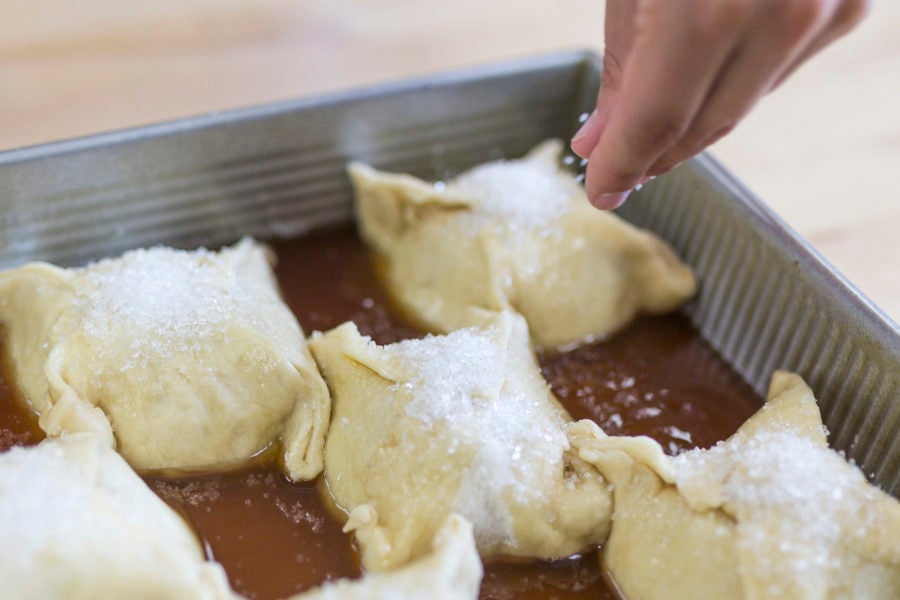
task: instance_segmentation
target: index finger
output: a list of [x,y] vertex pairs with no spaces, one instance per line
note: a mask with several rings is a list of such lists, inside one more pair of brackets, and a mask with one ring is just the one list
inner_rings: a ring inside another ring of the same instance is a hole
[[666,2],[647,3],[638,16],[641,20],[636,39],[625,65],[621,87],[615,98],[611,115],[599,141],[591,153],[586,176],[586,190],[593,204],[599,208],[613,208],[624,199],[624,194],[636,185],[660,156],[680,139],[701,107],[719,72],[737,46],[741,33],[740,20],[732,14],[724,15],[721,6],[729,4],[720,0],[702,8],[683,0],[670,0]]

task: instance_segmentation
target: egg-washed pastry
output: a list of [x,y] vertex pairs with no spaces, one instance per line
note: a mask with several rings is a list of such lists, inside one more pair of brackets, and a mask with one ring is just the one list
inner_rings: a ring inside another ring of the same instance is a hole
[[12,449],[0,455],[0,577],[3,597],[17,600],[79,598],[118,600],[124,598],[206,600],[234,598],[221,565],[205,561],[203,549],[185,522],[157,497],[105,441],[87,433],[47,440],[34,447]]
[[571,449],[567,435],[570,419],[543,379],[529,345],[527,326],[520,315],[502,311],[480,326],[458,330],[450,334],[380,346],[360,334],[352,322],[311,338],[309,343],[332,393],[334,410],[326,444],[325,477],[334,502],[350,515],[344,530],[356,532],[364,567],[372,572],[393,569],[426,552],[437,529],[450,513],[458,513],[471,522],[480,554],[551,558],[566,557],[605,539],[609,529],[610,495],[606,481]]
[[900,503],[868,483],[861,471],[827,446],[826,433],[812,392],[798,375],[778,371],[773,377],[766,404],[729,439],[708,450],[696,449],[670,459],[650,438],[607,437],[584,421],[572,435],[582,458],[596,465],[614,486],[613,526],[604,551],[605,566],[626,598],[642,600],[695,598],[816,600],[845,598],[900,599]]
[[362,237],[383,258],[386,287],[403,310],[429,332],[444,333],[478,323],[499,310],[514,310],[525,316],[536,345],[554,347],[604,338],[627,324],[638,313],[660,313],[673,310],[696,292],[695,277],[662,240],[623,221],[614,214],[593,209],[573,175],[557,166],[562,146],[558,140],[539,145],[522,159],[485,163],[439,186],[411,176],[381,172],[357,162],[348,167],[356,192],[356,207]]
[[458,515],[450,515],[438,531],[429,553],[401,568],[387,573],[368,573],[358,580],[340,580],[328,583],[315,590],[294,596],[290,600],[472,600],[478,599],[482,570],[482,566],[474,541],[471,524]]
[[66,432],[95,432],[107,437],[135,469],[200,470],[240,462],[266,448],[283,434],[284,464],[292,479],[312,479],[322,470],[324,437],[330,412],[328,391],[308,350],[300,325],[280,297],[265,247],[246,238],[236,245],[217,252],[202,249],[189,252],[160,247],[134,251],[81,268],[65,269],[38,262],[0,273],[0,315],[15,380],[39,419],[40,426],[50,437]]

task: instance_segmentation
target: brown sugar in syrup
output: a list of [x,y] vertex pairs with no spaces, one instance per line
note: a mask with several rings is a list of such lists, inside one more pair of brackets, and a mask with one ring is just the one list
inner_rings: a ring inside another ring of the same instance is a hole
[[[694,447],[708,447],[732,434],[761,404],[761,400],[702,339],[683,316],[679,314],[640,319],[606,343],[590,345],[562,354],[546,352],[539,355],[543,373],[574,419],[592,418],[609,434],[650,435],[672,454]],[[205,544],[208,555],[222,563],[236,592],[261,600],[281,598],[331,579],[360,576],[360,568],[351,535],[341,533],[341,522],[325,504],[317,482],[291,483],[279,472],[274,450],[233,472],[186,477],[144,476],[151,488],[191,523]],[[382,344],[421,335],[393,312],[377,281],[369,255],[350,226],[274,245],[279,261],[275,271],[285,299],[307,332],[328,329],[353,319],[361,331]],[[618,597],[607,585],[595,550],[582,555],[555,562],[486,564],[480,598],[496,600],[529,599],[613,599]],[[37,443],[43,437],[32,415],[15,399],[11,384],[0,379],[0,449]]]

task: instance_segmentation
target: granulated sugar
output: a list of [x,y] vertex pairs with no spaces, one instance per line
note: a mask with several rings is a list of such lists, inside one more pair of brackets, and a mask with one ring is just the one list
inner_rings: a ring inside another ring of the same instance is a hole
[[[192,481],[186,484],[170,483],[163,481],[155,481],[151,486],[159,496],[169,504],[184,505],[189,505],[196,508],[219,500],[222,494],[216,481],[212,480],[202,480],[198,481]],[[206,506],[207,513],[212,509]]]
[[81,273],[87,284],[87,292],[79,296],[87,318],[86,327],[104,329],[112,323],[126,323],[137,330],[179,334],[185,336],[202,332],[207,324],[220,322],[230,317],[230,305],[235,297],[246,300],[246,295],[230,273],[215,261],[215,254],[203,249],[191,252],[158,247],[129,252],[117,259],[108,259],[85,268]]
[[[129,252],[117,259],[106,259],[75,272],[81,281],[75,301],[77,314],[86,336],[105,342],[98,345],[101,353],[116,338],[116,356],[100,356],[99,363],[126,370],[134,360],[146,361],[178,351],[190,351],[200,348],[205,341],[222,335],[225,325],[236,321],[259,328],[262,324],[258,316],[259,299],[239,278],[233,265],[214,252],[203,249],[189,252],[160,247]],[[130,356],[121,356],[126,347]],[[237,251],[227,248],[222,254]]]
[[441,434],[437,439],[448,446],[446,450],[450,455],[462,447],[475,449],[473,458],[464,470],[455,508],[472,522],[481,539],[508,540],[511,535],[511,521],[506,499],[509,495],[522,504],[550,501],[542,494],[545,487],[552,485],[553,476],[562,472],[562,454],[568,447],[563,420],[548,403],[547,392],[534,364],[527,364],[522,354],[511,351],[493,340],[491,333],[472,328],[455,331],[448,335],[401,342],[385,348],[397,359],[415,366],[416,374],[402,386],[413,394],[405,412]]
[[737,436],[710,449],[689,451],[675,458],[678,487],[690,497],[691,491],[715,486],[720,489],[724,509],[738,521],[738,543],[753,557],[753,564],[745,566],[770,582],[772,597],[782,597],[788,590],[779,588],[780,582],[827,580],[845,562],[841,554],[855,535],[865,537],[877,524],[866,520],[866,506],[872,504],[874,489],[867,486],[862,473],[834,452],[811,440],[785,431],[758,432],[751,436]]
[[[176,581],[185,574],[190,563],[199,564],[201,558],[196,541],[182,520],[162,503],[115,452],[92,436],[53,438],[33,447],[12,449],[0,455],[0,536],[5,550],[0,561],[0,579],[4,584],[3,597],[26,598],[67,597],[80,590],[82,598],[94,597],[92,591],[111,588],[106,582],[140,577],[151,570],[164,580]],[[127,596],[128,587],[118,590]]]
[[448,184],[447,189],[455,194],[469,197],[477,202],[476,206],[479,213],[492,216],[506,217],[517,223],[540,226],[566,212],[579,188],[571,175],[548,164],[525,160],[502,160],[481,165],[463,174]]
[[[78,530],[87,519],[91,502],[91,494],[96,492],[86,480],[83,469],[72,468],[72,460],[66,455],[64,446],[56,444],[44,444],[31,448],[14,448],[0,456],[0,535],[5,543],[16,543],[14,556],[24,560],[26,556],[39,552],[41,547],[47,543],[45,537],[52,521],[58,536],[64,540],[75,540],[86,535],[104,536],[105,529],[100,527],[83,532]],[[78,516],[77,520],[63,518],[72,515]],[[101,525],[109,526],[105,519]]]
[[295,525],[305,524],[313,533],[322,534],[325,528],[326,523],[324,518],[304,506],[303,502],[299,501],[287,502],[281,498],[276,498],[273,502],[283,516]]

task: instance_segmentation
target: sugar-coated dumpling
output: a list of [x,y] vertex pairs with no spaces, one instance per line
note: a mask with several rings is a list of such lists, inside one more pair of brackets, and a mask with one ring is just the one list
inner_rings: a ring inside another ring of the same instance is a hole
[[328,392],[309,352],[300,326],[280,297],[265,248],[248,238],[217,253],[203,249],[189,252],[160,247],[134,251],[81,268],[64,269],[40,262],[0,273],[0,320],[7,332],[6,342],[16,380],[48,436],[68,432],[94,432],[106,436],[135,468],[197,470],[242,461],[267,447],[284,432],[284,463],[293,479],[312,479],[322,470],[324,438],[330,411]]
[[439,529],[429,553],[405,566],[387,573],[368,573],[358,580],[341,580],[326,584],[316,590],[294,596],[290,600],[474,600],[478,597],[482,572],[482,566],[474,541],[471,524],[458,515],[450,515]]
[[695,276],[658,237],[633,227],[612,213],[594,210],[572,174],[558,167],[561,143],[552,140],[537,147],[523,159],[494,161],[477,167],[443,184],[431,184],[411,176],[380,172],[356,162],[350,166],[362,236],[384,259],[387,288],[403,309],[426,330],[444,333],[481,322],[487,314],[502,310],[514,310],[525,316],[537,345],[555,347],[605,337],[627,324],[638,312],[659,313],[674,309],[696,292]]
[[375,572],[395,568],[426,552],[439,525],[452,513],[458,513],[471,522],[481,556],[504,555],[550,558],[567,556],[604,540],[609,528],[610,496],[606,480],[572,451],[567,435],[570,419],[544,382],[529,345],[527,327],[522,317],[503,311],[478,327],[461,329],[450,334],[380,346],[360,335],[353,323],[347,323],[309,341],[332,393],[334,410],[326,445],[325,479],[336,505],[350,514],[345,529],[355,531],[365,568]]
[[708,450],[696,449],[673,458],[664,456],[659,446],[647,438],[610,438],[583,422],[572,436],[582,458],[593,463],[613,483],[615,508],[611,533],[603,554],[606,566],[626,598],[657,599],[706,598],[759,600],[775,598],[811,600],[844,598],[893,599],[900,597],[900,503],[868,483],[860,470],[829,448],[813,393],[798,375],[778,371],[773,377],[767,403],[729,439]]
[[163,599],[207,600],[234,598],[221,565],[205,561],[203,550],[186,523],[145,485],[126,463],[105,441],[87,433],[47,440],[35,447],[11,449],[0,456],[0,579],[3,583],[2,597],[19,600],[88,599]]

